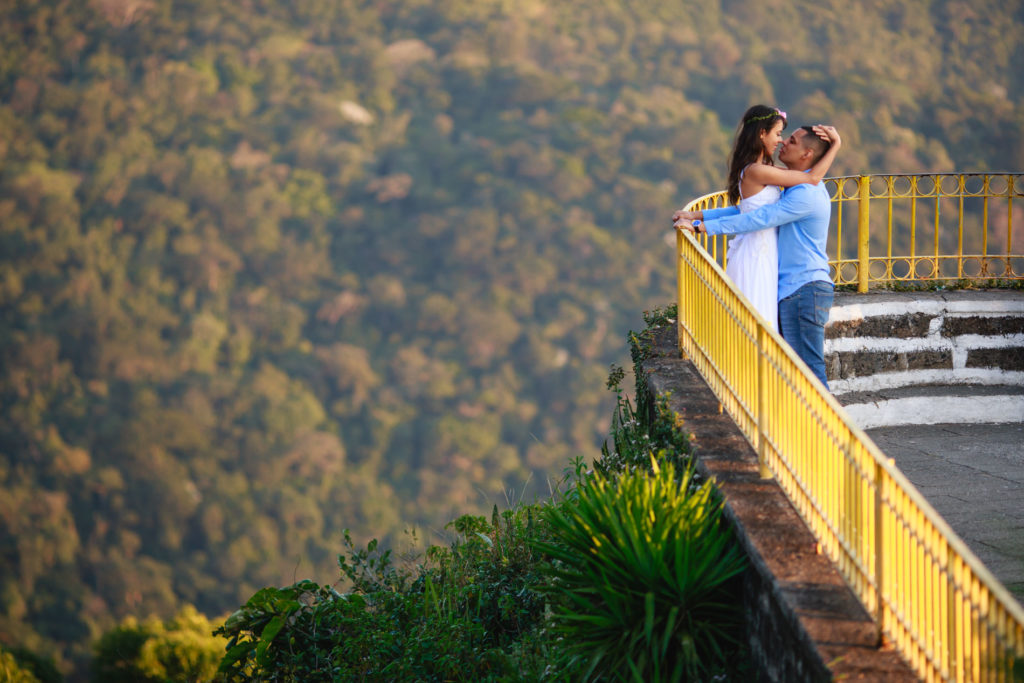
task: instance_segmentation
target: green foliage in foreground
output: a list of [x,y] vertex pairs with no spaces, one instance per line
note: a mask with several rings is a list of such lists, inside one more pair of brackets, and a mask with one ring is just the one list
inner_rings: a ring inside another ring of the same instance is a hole
[[531,546],[549,535],[540,521],[537,506],[522,506],[487,519],[465,515],[448,525],[458,536],[448,547],[432,546],[414,568],[395,563],[389,550],[379,551],[374,541],[364,549],[355,549],[347,537],[348,553],[338,561],[353,590],[345,595],[307,580],[281,589],[267,588],[258,592],[217,631],[230,638],[230,648],[219,669],[225,681],[442,680],[478,681],[540,678],[551,653],[541,637],[545,604],[536,588],[545,580],[541,570],[544,560]]
[[721,521],[722,506],[709,482],[691,490],[692,468],[680,472],[672,465],[659,466],[652,460],[653,474],[638,469],[615,479],[597,474],[580,482],[576,504],[546,508],[545,515],[557,542],[543,546],[552,558],[550,594],[556,598],[555,631],[561,635],[572,661],[586,661],[585,679],[604,680],[661,681],[702,680],[725,663],[725,655],[735,643],[731,634],[739,618],[730,581],[744,569],[744,557]]
[[658,307],[643,313],[646,328],[638,333],[631,331],[628,338],[635,382],[636,408],[624,393],[621,384],[627,373],[621,368],[613,365],[606,386],[617,394],[616,407],[613,415],[610,439],[601,446],[602,457],[594,463],[595,471],[613,477],[617,472],[632,471],[638,468],[653,472],[651,453],[656,454],[658,462],[671,464],[679,473],[687,469],[693,455],[681,417],[668,407],[668,396],[651,397],[643,364],[653,353],[653,332],[676,322],[677,306],[672,304],[662,308]]
[[61,683],[64,679],[56,667],[52,658],[41,656],[25,648],[16,647],[0,649],[0,683]]
[[671,464],[609,476],[584,473],[579,462],[573,488],[557,503],[523,506],[486,519],[465,515],[448,526],[458,534],[449,547],[433,546],[414,568],[402,567],[372,542],[363,550],[350,547],[339,563],[353,589],[347,594],[309,581],[259,591],[217,631],[232,640],[219,669],[222,679],[231,681],[436,680],[483,681],[542,680],[695,680],[722,673],[735,649],[739,621],[733,591],[744,560],[721,520],[721,505],[709,483],[693,488],[690,469],[679,471]]
[[213,624],[191,607],[185,607],[175,617],[166,621],[154,619],[141,623],[130,617],[101,637],[95,648],[96,653],[92,666],[92,680],[96,683],[181,683],[212,680],[225,648],[225,640],[211,635]]
[[30,671],[19,663],[12,653],[4,651],[0,651],[0,683],[38,683],[39,679]]

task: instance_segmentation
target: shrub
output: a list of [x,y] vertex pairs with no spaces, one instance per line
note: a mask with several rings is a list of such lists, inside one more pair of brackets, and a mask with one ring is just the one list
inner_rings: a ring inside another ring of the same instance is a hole
[[[32,674],[36,680],[40,683],[60,683],[65,679],[57,668],[54,660],[50,657],[40,655],[24,647],[12,647],[6,649],[6,654],[11,655],[19,668]],[[6,673],[0,673],[0,683],[7,683]],[[4,671],[4,667],[0,665],[0,671]],[[10,678],[12,682],[18,678]]]
[[620,367],[612,366],[606,386],[615,392],[617,399],[612,421],[610,440],[602,445],[601,458],[594,462],[594,470],[609,477],[639,468],[649,471],[653,455],[659,462],[671,464],[680,475],[686,470],[692,458],[692,452],[681,418],[668,407],[668,396],[651,397],[642,363],[651,356],[653,341],[652,336],[655,330],[675,322],[676,306],[672,305],[663,310],[659,308],[644,312],[645,329],[639,333],[630,332],[628,337],[635,381],[636,409],[620,387],[627,373]]
[[157,619],[151,619],[141,624],[130,617],[100,638],[95,647],[96,654],[92,664],[92,679],[98,683],[144,683],[150,681],[155,683],[207,681],[212,680],[225,648],[225,640],[210,635],[214,626],[191,606],[186,606],[173,619],[163,622]]
[[214,633],[230,638],[228,650],[218,669],[220,679],[235,681],[330,681],[335,668],[335,645],[345,636],[348,629],[357,637],[362,623],[366,621],[365,603],[360,596],[343,596],[330,587],[322,587],[310,581],[303,581],[283,588],[264,588],[256,593]]
[[744,568],[744,558],[721,517],[722,507],[709,483],[690,490],[690,468],[678,475],[673,464],[654,465],[652,474],[642,470],[623,473],[617,480],[600,474],[585,477],[578,486],[576,503],[546,508],[545,516],[555,538],[538,546],[556,560],[551,569],[552,582],[548,591],[555,604],[555,631],[562,635],[569,663],[585,664],[584,679],[610,679],[644,681],[675,681],[705,676],[724,664],[725,654],[734,642],[730,632],[739,619],[729,584]]
[[6,651],[0,650],[0,683],[39,683],[39,680],[28,668],[21,665],[12,653]]
[[523,506],[499,515],[496,508],[490,522],[482,517],[464,516],[447,525],[458,535],[448,547],[432,546],[414,569],[394,565],[390,550],[378,551],[376,540],[363,549],[355,549],[349,536],[344,536],[348,552],[339,558],[340,568],[353,589],[345,595],[307,580],[284,588],[263,588],[217,632],[230,638],[228,654],[221,663],[220,676],[229,681],[436,680],[522,680],[520,670],[539,672],[550,656],[539,630],[544,618],[544,602],[535,585],[544,579],[538,568],[539,557],[532,542],[544,537],[544,527],[534,506]]
[[639,469],[650,472],[652,461],[671,465],[680,476],[687,468],[692,459],[691,450],[680,420],[669,408],[667,396],[658,397],[652,408],[653,416],[638,414],[627,397],[617,390],[617,405],[613,418],[611,440],[602,445],[601,458],[594,462],[594,471],[609,477]]

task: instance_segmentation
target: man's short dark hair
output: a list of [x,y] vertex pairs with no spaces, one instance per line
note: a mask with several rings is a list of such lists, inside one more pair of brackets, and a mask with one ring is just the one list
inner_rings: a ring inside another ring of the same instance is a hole
[[812,165],[822,158],[826,152],[830,149],[832,143],[819,137],[814,131],[811,126],[802,126],[800,130],[804,130],[806,134],[803,139],[803,145],[813,151]]

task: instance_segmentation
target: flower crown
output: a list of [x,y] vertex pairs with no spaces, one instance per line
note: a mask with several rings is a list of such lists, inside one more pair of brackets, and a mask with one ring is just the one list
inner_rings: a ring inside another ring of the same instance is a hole
[[785,120],[787,117],[786,112],[782,111],[776,108],[773,112],[765,115],[757,116],[749,118],[744,121],[744,125],[754,122],[764,120],[770,119],[774,118],[778,116]]

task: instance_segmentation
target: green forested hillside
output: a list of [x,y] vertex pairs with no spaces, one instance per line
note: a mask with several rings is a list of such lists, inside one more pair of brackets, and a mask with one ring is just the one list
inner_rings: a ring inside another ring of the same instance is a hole
[[238,605],[258,586],[333,577],[342,530],[396,540],[413,524],[426,536],[453,516],[536,491],[575,454],[592,455],[606,431],[614,398],[603,389],[609,363],[624,360],[626,330],[639,326],[640,311],[674,296],[668,215],[687,198],[722,187],[733,126],[748,103],[778,104],[797,123],[829,121],[840,127],[845,143],[833,173],[1024,169],[1024,5],[1020,0],[740,1],[339,0],[2,0],[0,15],[0,642],[82,658],[99,632],[127,614],[169,616],[184,602],[213,614]]

